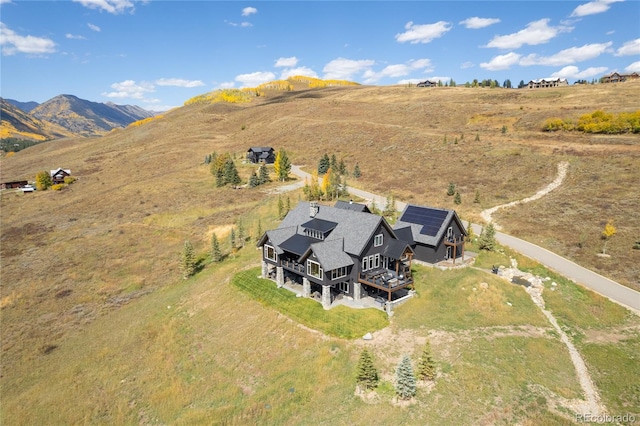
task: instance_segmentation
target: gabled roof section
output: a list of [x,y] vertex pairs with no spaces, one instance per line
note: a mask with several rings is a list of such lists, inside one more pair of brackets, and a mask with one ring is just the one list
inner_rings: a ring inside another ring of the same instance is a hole
[[387,244],[383,253],[383,255],[389,257],[393,259],[401,259],[405,252],[409,251],[410,253],[414,253],[413,249],[410,246],[406,241],[398,240],[390,240]]
[[309,221],[301,225],[302,227],[318,231],[324,234],[325,233],[330,231],[334,229],[337,225],[337,223],[329,221],[316,218],[314,218]]
[[305,253],[300,257],[299,262],[304,262],[313,252],[324,270],[329,271],[342,267],[350,266],[354,264],[353,260],[348,254],[344,252],[344,240],[341,238],[336,240],[318,242],[311,244]]
[[[454,220],[458,223],[460,229],[466,236],[466,231],[459,218],[454,210],[442,209],[407,204],[394,228],[398,230],[403,228],[410,227],[414,241],[420,243],[432,246],[436,246],[444,235],[450,223]],[[399,231],[403,233],[407,231]]]
[[335,203],[334,207],[337,208],[347,210],[362,212],[371,213],[371,212],[368,207],[364,204],[359,203],[355,203],[351,201],[347,202],[345,201],[339,200]]
[[71,170],[69,169],[65,169],[59,168],[55,170],[50,170],[50,175],[53,176],[57,175],[58,173],[62,173],[67,175],[71,175]]
[[337,223],[332,232],[325,239],[325,241],[330,241],[338,239],[344,239],[344,252],[357,256],[360,255],[381,223],[386,227],[391,234],[395,237],[394,231],[382,217],[372,214],[341,209],[322,205],[318,206],[318,210],[314,218],[310,217],[310,211],[308,202],[300,202],[295,208],[288,213],[279,226],[283,228],[302,225],[315,218],[330,222]]
[[271,147],[250,147],[248,151],[256,153],[267,152],[271,151],[274,149]]
[[399,240],[405,241],[407,244],[412,245],[415,243],[413,237],[412,230],[410,226],[406,226],[406,227],[394,229],[395,233]]
[[280,245],[287,240],[297,233],[297,229],[296,225],[291,227],[282,227],[272,230],[266,231],[257,243],[256,245],[259,247],[264,245],[269,241],[276,246],[276,250],[278,254],[282,254],[284,252],[280,249]]

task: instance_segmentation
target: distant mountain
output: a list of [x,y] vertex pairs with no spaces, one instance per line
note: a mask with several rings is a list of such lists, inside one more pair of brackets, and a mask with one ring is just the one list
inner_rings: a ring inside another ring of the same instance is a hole
[[58,125],[37,119],[28,113],[4,99],[0,98],[0,114],[1,118],[0,125],[0,138],[8,138],[12,137],[31,140],[40,141],[70,136],[75,136],[72,132]]
[[23,102],[11,99],[3,99],[7,102],[15,106],[25,112],[29,112],[33,109],[39,105],[36,101]]
[[125,105],[118,105],[111,103],[98,103],[84,100],[72,95],[59,95],[37,106],[31,111],[31,115],[39,119],[48,121],[59,125],[78,135],[87,136],[103,135],[115,128],[123,128],[136,121],[156,115],[137,106]]

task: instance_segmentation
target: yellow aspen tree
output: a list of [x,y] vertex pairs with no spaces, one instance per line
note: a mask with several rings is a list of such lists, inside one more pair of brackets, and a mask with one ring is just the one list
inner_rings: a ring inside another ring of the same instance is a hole
[[616,234],[617,230],[613,224],[613,220],[611,219],[610,219],[605,226],[604,230],[602,232],[602,237],[605,241],[602,252],[604,254],[606,254],[606,247],[609,240],[612,236]]

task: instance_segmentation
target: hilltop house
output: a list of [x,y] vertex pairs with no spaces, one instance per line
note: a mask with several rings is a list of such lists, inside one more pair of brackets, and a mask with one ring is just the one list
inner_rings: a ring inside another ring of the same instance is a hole
[[271,147],[251,147],[247,152],[246,159],[252,163],[258,164],[256,163],[273,164],[275,161],[275,150]]
[[398,238],[395,232],[383,217],[368,213],[366,207],[360,210],[357,204],[341,203],[334,207],[302,202],[287,214],[277,229],[266,231],[256,245],[262,248],[262,277],[274,279],[278,286],[283,286],[287,280],[302,285],[302,297],[318,294],[325,309],[329,308],[334,298],[341,294],[358,301],[366,295],[381,297],[391,302],[406,296],[413,283],[411,272],[411,262],[414,252],[408,243]]
[[467,233],[455,210],[441,209],[407,204],[393,228],[395,233],[401,240],[408,242],[415,254],[414,259],[433,264],[450,259],[454,264],[457,258],[464,260],[465,240]]
[[621,74],[617,72],[612,73],[602,77],[602,83],[613,83],[624,82],[628,80],[634,80],[640,78],[640,75],[636,72],[628,74]]
[[64,183],[64,178],[71,175],[71,171],[72,170],[59,168],[55,170],[51,170],[50,173],[52,179],[52,183],[55,184],[59,184]]
[[438,85],[438,81],[434,81],[427,80],[420,82],[415,86],[420,87],[437,87]]
[[529,82],[527,87],[530,89],[548,88],[557,87],[568,86],[568,82],[567,79],[555,78],[543,78],[541,79],[536,79]]

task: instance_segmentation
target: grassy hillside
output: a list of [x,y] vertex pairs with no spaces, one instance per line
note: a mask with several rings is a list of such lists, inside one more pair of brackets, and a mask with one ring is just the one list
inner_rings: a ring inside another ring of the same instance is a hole
[[[63,190],[29,193],[1,192],[2,332],[2,422],[9,424],[66,423],[198,423],[389,423],[424,424],[453,419],[456,424],[535,423],[563,424],[567,420],[553,408],[555,399],[579,397],[579,388],[562,344],[520,289],[479,271],[461,275],[420,270],[420,297],[402,307],[374,346],[374,355],[385,374],[379,400],[364,402],[355,395],[352,376],[362,343],[324,336],[261,304],[229,284],[232,274],[258,264],[259,254],[250,243],[218,266],[207,264],[210,236],[216,231],[228,253],[228,230],[240,220],[251,235],[277,226],[277,196],[266,193],[278,183],[251,189],[217,188],[203,158],[214,151],[235,153],[241,177],[246,180],[254,168],[239,161],[248,147],[267,145],[287,149],[294,163],[314,168],[324,151],[344,159],[351,171],[357,161],[364,175],[348,183],[409,201],[454,208],[446,192],[449,181],[457,184],[463,203],[456,207],[464,219],[479,219],[480,209],[528,196],[552,180],[559,160],[571,163],[566,183],[545,198],[496,215],[505,230],[555,250],[630,286],[638,286],[639,276],[633,242],[640,237],[637,183],[640,178],[640,141],[638,135],[603,136],[539,131],[547,117],[575,118],[599,108],[613,113],[634,111],[640,85],[620,85],[581,86],[539,92],[494,89],[379,87],[335,87],[276,93],[245,104],[189,105],[147,123],[111,132],[104,137],[59,140],[29,148],[1,161],[3,180],[33,179],[38,171],[68,167],[79,180]],[[611,413],[639,412],[636,390],[625,379],[637,376],[638,320],[598,296],[577,294],[569,282],[560,282],[562,291],[550,293],[550,306],[578,342]],[[441,377],[433,389],[421,388],[415,405],[404,408],[391,405],[393,370],[404,351],[417,357],[424,339],[431,338]],[[193,279],[182,281],[178,268],[183,240],[191,239],[205,268]],[[600,232],[608,218],[613,218],[619,232],[608,244],[609,259],[596,256],[601,247]],[[467,287],[482,280],[490,286],[485,298],[473,298]],[[511,316],[503,301],[522,306]],[[447,311],[437,299],[456,300]],[[578,299],[582,316],[570,315]],[[482,203],[472,203],[477,189]],[[552,394],[537,393],[540,386]]]

